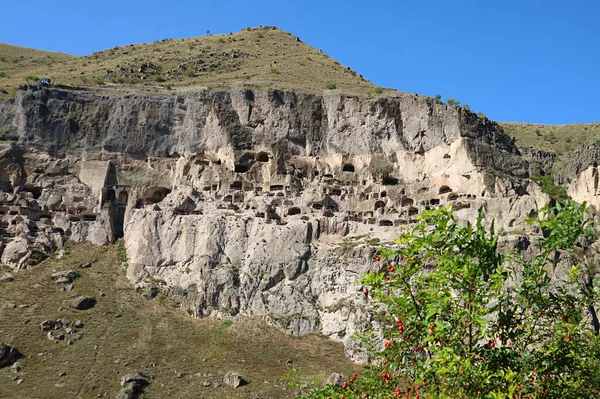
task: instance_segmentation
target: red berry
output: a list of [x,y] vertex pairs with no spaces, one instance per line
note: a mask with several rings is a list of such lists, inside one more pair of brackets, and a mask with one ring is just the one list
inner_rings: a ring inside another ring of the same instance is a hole
[[368,296],[369,292],[368,289],[364,289],[363,294],[366,296]]
[[563,322],[568,322],[569,319],[568,316],[563,316],[562,319]]
[[571,342],[571,335],[569,332],[566,337],[566,339],[567,343]]
[[431,323],[429,326],[429,330],[434,330],[435,326],[435,324]]
[[378,257],[377,255],[375,259],[378,263],[381,259],[381,258],[378,254]]
[[390,341],[386,341],[385,343],[385,347],[388,348],[389,348],[393,345],[392,344]]
[[345,380],[342,386],[342,389],[345,390],[346,390],[348,386],[348,382],[346,381]]

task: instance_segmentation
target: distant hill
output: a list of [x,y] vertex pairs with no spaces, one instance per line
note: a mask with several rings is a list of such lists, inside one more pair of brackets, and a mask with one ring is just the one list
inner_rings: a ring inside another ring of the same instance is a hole
[[117,47],[81,57],[0,44],[0,86],[5,91],[0,94],[0,99],[14,95],[14,89],[29,77],[51,77],[54,83],[81,86],[101,86],[106,88],[137,89],[158,92],[176,90],[197,91],[223,89],[239,86],[288,89],[300,92],[316,92],[336,88],[348,93],[365,94],[383,91],[369,81],[322,52],[304,43],[298,38],[275,27],[246,28],[240,32],[221,35],[214,35],[183,39],[166,39],[155,42]]
[[515,138],[516,146],[523,147],[532,147],[556,152],[559,156],[573,150],[580,144],[587,140],[600,137],[600,123],[583,124],[551,125],[524,123],[509,123],[505,122],[500,124],[508,135]]

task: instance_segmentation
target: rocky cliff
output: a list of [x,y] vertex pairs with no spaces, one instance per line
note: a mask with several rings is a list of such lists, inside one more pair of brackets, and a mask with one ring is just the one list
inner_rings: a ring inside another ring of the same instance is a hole
[[4,246],[3,262],[15,268],[24,268],[37,250],[52,251],[68,240],[87,240],[101,244],[123,236],[128,258],[128,277],[143,290],[161,289],[179,296],[191,315],[262,315],[281,328],[296,334],[317,331],[344,342],[351,358],[366,360],[351,334],[374,325],[356,281],[362,273],[382,267],[373,261],[377,245],[394,240],[399,230],[414,223],[419,213],[439,206],[452,205],[463,223],[473,221],[482,206],[489,224],[493,218],[507,248],[523,247],[523,234],[531,231],[524,218],[549,201],[538,185],[527,178],[529,172],[543,166],[535,154],[525,159],[497,124],[460,107],[441,104],[430,98],[407,94],[390,97],[357,97],[329,91],[322,95],[298,94],[292,92],[242,90],[161,97],[93,93],[27,85],[19,90],[15,99],[0,104],[0,130],[3,140],[0,155],[0,182],[5,200],[0,202]]

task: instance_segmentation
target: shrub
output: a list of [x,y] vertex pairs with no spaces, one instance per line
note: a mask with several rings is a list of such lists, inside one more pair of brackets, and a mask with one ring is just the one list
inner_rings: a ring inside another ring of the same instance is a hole
[[559,201],[565,201],[568,197],[567,192],[565,187],[555,184],[552,171],[551,169],[546,175],[542,175],[538,174],[532,176],[532,180],[538,183],[541,187],[543,192],[547,194],[553,199]]
[[0,77],[5,77],[7,76],[6,72],[2,71],[0,71]]
[[439,94],[437,94],[434,98],[435,101],[439,103],[442,103],[442,96]]
[[447,105],[456,106],[460,105],[460,101],[457,100],[452,98],[450,98],[446,100]]
[[277,74],[275,73],[279,73],[278,72],[277,68],[273,67],[270,68],[270,73]]
[[125,79],[123,77],[119,76],[112,79],[113,84],[114,83],[121,84],[125,83]]
[[487,119],[486,115],[481,112],[480,111],[477,115],[479,119]]
[[155,81],[158,82],[164,82],[165,80],[163,76],[161,75],[155,75],[154,78]]
[[336,84],[334,83],[330,83],[326,85],[326,89],[331,90],[333,90],[337,88]]
[[[482,210],[474,226],[461,227],[454,218],[451,206],[422,213],[419,224],[397,240],[397,249],[381,249],[381,256],[387,265],[380,271],[363,276],[362,283],[369,287],[363,294],[373,299],[383,317],[383,349],[374,354],[372,363],[342,386],[328,386],[322,389],[314,389],[304,398],[405,398],[555,398],[594,398],[600,395],[600,342],[597,332],[588,318],[588,309],[598,298],[598,293],[587,284],[581,289],[579,260],[575,250],[583,237],[591,239],[590,221],[584,218],[585,205],[566,204],[553,209],[545,208],[538,222],[545,236],[537,242],[537,255],[529,262],[517,253],[504,256],[497,253],[498,240],[492,225],[488,234],[484,228]],[[558,283],[550,278],[550,273],[564,257],[575,264],[564,281]],[[363,338],[373,347],[378,345],[373,333]]]
[[25,77],[25,80],[28,82],[37,82],[39,81],[39,77],[35,75],[29,75]]
[[97,84],[100,85],[104,85],[105,83],[104,79],[99,77],[97,78],[92,78],[92,81]]
[[193,77],[195,76],[195,72],[194,69],[190,68],[188,69],[187,69],[183,72],[183,76],[186,77]]
[[217,41],[217,42],[222,44],[227,42],[226,41],[224,38],[219,38]]
[[0,62],[6,62],[6,58],[4,56],[0,56]]
[[384,91],[385,90],[381,87],[377,87],[375,90],[375,93],[378,94],[382,94]]

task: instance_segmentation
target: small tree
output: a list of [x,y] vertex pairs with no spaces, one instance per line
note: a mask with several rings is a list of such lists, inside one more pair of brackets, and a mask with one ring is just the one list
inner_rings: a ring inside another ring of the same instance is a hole
[[446,100],[446,101],[448,105],[456,106],[460,105],[460,101],[457,100],[452,98],[450,98]]
[[[517,253],[502,255],[497,252],[497,239],[492,226],[488,234],[484,228],[481,209],[475,226],[459,226],[450,207],[422,213],[419,224],[396,241],[400,249],[381,249],[381,260],[386,260],[382,271],[363,276],[362,282],[369,287],[364,292],[384,312],[382,349],[373,354],[372,364],[341,386],[330,386],[312,391],[307,398],[478,398],[597,398],[600,394],[600,344],[597,330],[587,318],[598,296],[589,281],[584,290],[578,280],[582,271],[573,250],[580,250],[582,236],[590,236],[590,222],[584,218],[584,207],[568,203],[543,211],[544,218],[538,221],[545,237],[537,243],[539,253],[528,263]],[[575,263],[565,281],[552,281],[548,271],[566,258]],[[372,347],[378,343],[375,333],[363,338]]]

